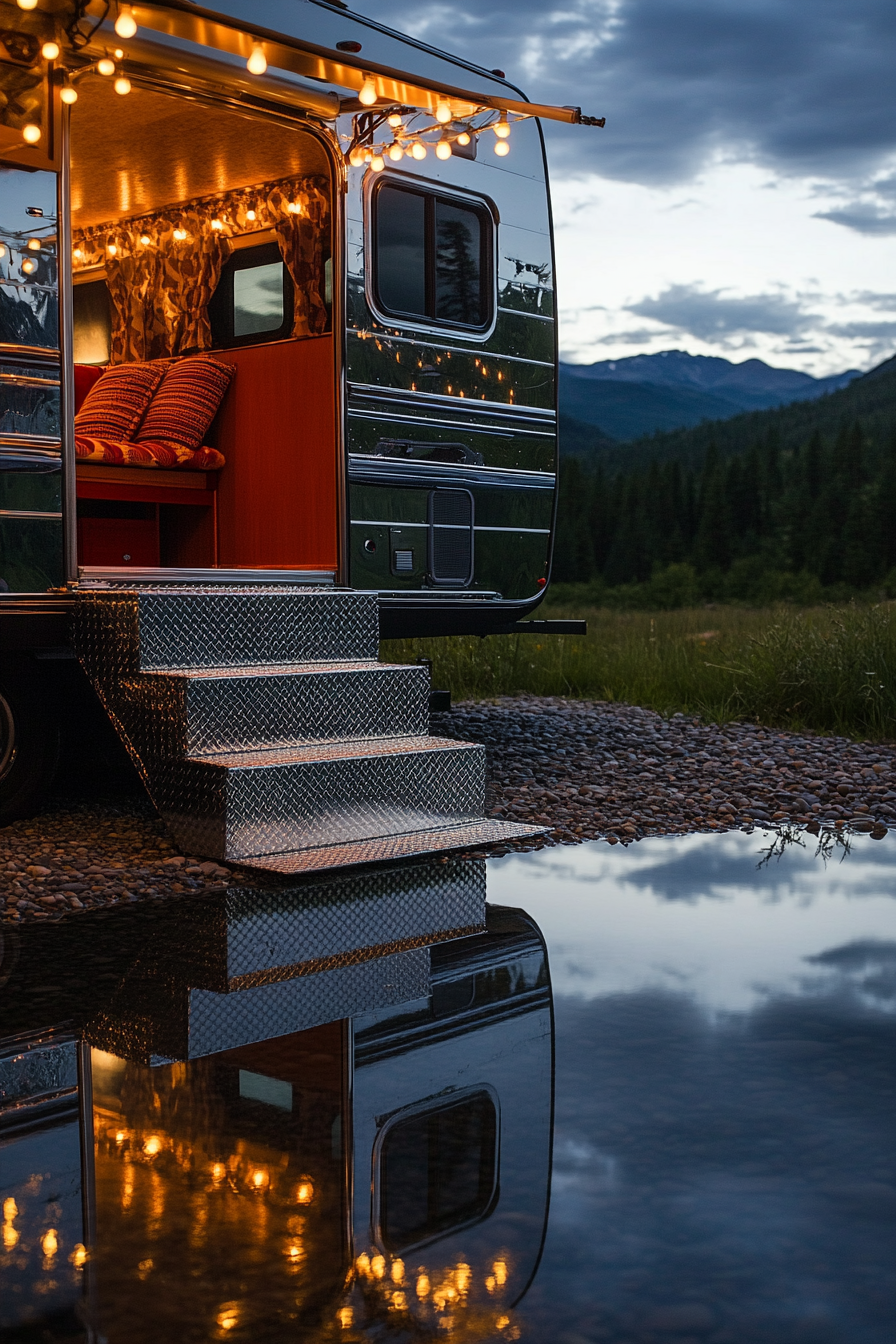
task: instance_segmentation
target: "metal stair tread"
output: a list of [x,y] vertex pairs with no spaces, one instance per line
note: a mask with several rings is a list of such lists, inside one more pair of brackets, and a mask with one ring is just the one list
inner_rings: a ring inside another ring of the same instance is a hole
[[375,659],[362,660],[332,661],[310,661],[295,663],[269,663],[248,665],[161,669],[152,669],[136,674],[142,677],[169,677],[193,680],[212,680],[216,679],[308,675],[343,672],[357,672],[362,673],[383,670],[419,671],[418,665],[383,663]]
[[550,828],[487,819],[473,822],[466,821],[431,829],[377,837],[278,853],[244,857],[239,860],[240,867],[250,870],[286,875],[390,861],[425,854],[472,848],[545,834]]
[[256,749],[239,752],[216,753],[204,756],[187,756],[187,763],[235,770],[275,766],[301,765],[365,757],[399,756],[426,752],[469,752],[483,749],[476,744],[426,735],[415,736],[365,739],[355,738],[317,742],[286,748]]

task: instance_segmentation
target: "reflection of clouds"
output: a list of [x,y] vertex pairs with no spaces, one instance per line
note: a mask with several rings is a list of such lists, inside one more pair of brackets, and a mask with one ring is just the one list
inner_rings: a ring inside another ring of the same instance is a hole
[[539,922],[548,940],[553,982],[557,992],[590,996],[655,987],[678,989],[684,984],[710,1012],[739,1011],[772,994],[822,992],[832,969],[814,958],[857,939],[896,940],[896,904],[890,871],[896,862],[895,837],[877,842],[858,836],[844,861],[823,864],[811,850],[792,846],[777,860],[757,868],[768,836],[732,833],[651,838],[627,849],[598,843],[511,857],[489,863],[489,896],[492,901],[523,906]]
[[832,979],[839,980],[844,988],[849,988],[869,1007],[896,1009],[896,942],[888,942],[865,938],[807,958],[808,962],[832,972]]
[[[870,1010],[854,993],[772,994],[748,1012],[709,1017],[685,994],[648,989],[589,1000],[556,998],[557,1035],[555,1179],[547,1244],[538,1280],[522,1308],[533,1338],[559,1338],[566,1332],[639,1344],[668,1339],[716,1339],[738,1344],[890,1344],[896,1299],[892,1267],[896,1218],[896,1148],[892,1123],[894,1019]],[[858,973],[894,948],[864,940],[821,954],[827,972]]]

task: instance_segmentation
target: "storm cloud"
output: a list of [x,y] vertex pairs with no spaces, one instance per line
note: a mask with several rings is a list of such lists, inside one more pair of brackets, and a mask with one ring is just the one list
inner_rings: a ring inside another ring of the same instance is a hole
[[[380,20],[487,67],[500,67],[534,99],[579,104],[590,114],[607,115],[607,130],[554,133],[549,127],[555,173],[589,172],[638,183],[665,184],[685,181],[718,156],[751,161],[781,173],[857,184],[884,170],[896,146],[896,7],[888,0],[819,0],[808,9],[803,0],[567,0],[545,4],[529,0],[499,0],[489,5],[432,3],[414,10],[369,0],[366,12]],[[845,211],[837,222],[867,228],[874,217]]]

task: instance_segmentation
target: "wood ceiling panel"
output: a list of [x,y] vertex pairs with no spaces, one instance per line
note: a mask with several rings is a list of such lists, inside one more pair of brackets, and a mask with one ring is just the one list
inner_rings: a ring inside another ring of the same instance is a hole
[[144,213],[220,192],[297,174],[329,173],[326,155],[312,135],[263,120],[134,86],[126,96],[115,94],[111,80],[90,76],[79,85],[79,98],[72,110],[72,206],[74,227],[81,228]]

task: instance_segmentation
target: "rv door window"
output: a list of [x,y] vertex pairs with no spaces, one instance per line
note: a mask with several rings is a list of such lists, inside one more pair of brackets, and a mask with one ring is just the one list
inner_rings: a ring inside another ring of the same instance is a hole
[[276,241],[237,250],[226,263],[208,309],[213,341],[216,346],[231,346],[286,338],[291,334],[293,326],[294,296],[293,285]]
[[378,307],[386,314],[427,320],[453,326],[482,328],[488,325],[492,316],[491,267],[492,218],[484,206],[470,205],[426,191],[396,185],[389,181],[380,183],[374,195],[375,265],[375,294]]
[[497,1176],[497,1112],[489,1093],[481,1092],[395,1120],[387,1132],[381,1149],[379,1222],[383,1245],[393,1254],[476,1221],[486,1214],[492,1202]]

